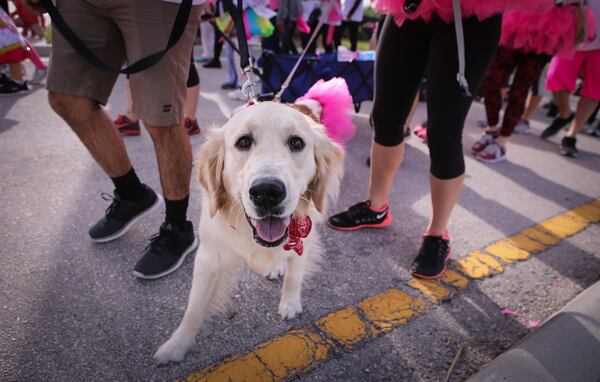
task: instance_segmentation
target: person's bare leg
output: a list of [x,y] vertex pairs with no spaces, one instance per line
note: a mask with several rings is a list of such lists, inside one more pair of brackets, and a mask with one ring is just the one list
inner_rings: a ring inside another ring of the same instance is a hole
[[437,178],[430,174],[429,178],[430,182],[431,195],[433,212],[431,220],[428,227],[427,232],[437,236],[443,236],[446,231],[450,215],[459,198],[464,178],[464,174],[454,179],[445,180]]
[[541,102],[543,97],[538,95],[530,95],[527,105],[526,109],[521,118],[522,120],[529,121],[539,106]]
[[160,178],[164,196],[169,200],[180,200],[186,198],[189,194],[189,189],[192,166],[192,158],[191,145],[189,139],[185,130],[181,124],[177,125],[162,127],[149,125],[144,123],[154,143],[159,169]]
[[39,38],[43,38],[44,36],[44,29],[39,24],[35,24],[31,26],[31,31]]
[[196,116],[200,91],[200,84],[192,87],[187,88],[186,93],[185,118],[186,117],[196,121]]
[[559,113],[559,117],[564,119],[569,117],[572,113],[569,101],[570,97],[570,93],[566,90],[562,90],[553,92],[553,96],[556,103],[558,107]]
[[12,63],[14,64],[9,64],[9,70],[11,78],[14,81],[21,82],[24,80],[23,75],[20,64],[18,63]]
[[495,126],[488,125],[485,130],[486,133],[493,134],[497,133],[499,130],[500,129],[498,125],[493,125]]
[[410,111],[405,123],[404,126],[405,131],[410,128],[410,124],[414,115],[415,112],[420,98],[419,96],[419,92],[418,91],[413,102],[413,104]]
[[371,202],[371,206],[377,209],[382,207],[387,203],[389,194],[391,190],[394,177],[397,170],[400,166],[403,160],[405,143],[404,142],[399,145],[390,147],[380,145],[372,141],[371,151],[370,178],[369,193],[368,198]]
[[124,114],[128,119],[135,123],[139,119],[137,115],[133,110],[133,101],[132,94],[130,86],[130,82],[127,78],[125,88],[126,88],[127,100],[127,106],[125,111]]
[[581,97],[578,103],[576,112],[573,120],[567,133],[567,136],[575,137],[586,122],[590,117],[595,110],[597,106],[599,101],[586,97]]
[[506,143],[507,143],[509,137],[500,135],[499,135],[495,138],[495,142],[499,144],[504,147],[506,147]]
[[50,91],[48,97],[50,105],[55,112],[64,119],[97,162],[109,177],[113,178],[122,176],[131,170],[132,166],[127,154],[123,141],[112,121],[96,102],[90,98],[78,96],[72,96],[56,93]]

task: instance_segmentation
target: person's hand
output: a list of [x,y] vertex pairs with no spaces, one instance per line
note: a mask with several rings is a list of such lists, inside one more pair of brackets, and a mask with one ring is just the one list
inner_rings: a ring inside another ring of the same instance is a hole
[[22,3],[24,7],[25,7],[33,13],[37,15],[39,15],[47,12],[47,11],[43,5],[42,5],[40,0],[22,0]]

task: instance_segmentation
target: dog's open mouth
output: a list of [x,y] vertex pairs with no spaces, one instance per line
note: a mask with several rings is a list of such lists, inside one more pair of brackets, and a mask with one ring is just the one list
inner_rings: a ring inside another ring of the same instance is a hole
[[290,216],[282,217],[270,216],[259,219],[252,218],[246,215],[248,221],[253,230],[253,237],[256,242],[262,246],[267,247],[275,247],[280,245],[286,241],[288,237],[288,227],[291,221]]

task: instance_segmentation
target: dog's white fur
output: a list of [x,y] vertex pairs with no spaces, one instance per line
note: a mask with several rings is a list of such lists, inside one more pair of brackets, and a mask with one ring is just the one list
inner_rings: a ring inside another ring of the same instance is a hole
[[[160,347],[154,357],[160,363],[182,360],[195,341],[195,336],[205,318],[227,300],[229,288],[235,279],[236,270],[244,261],[254,272],[274,278],[284,274],[279,313],[283,319],[292,319],[302,312],[301,288],[304,277],[314,268],[320,256],[319,236],[315,226],[304,241],[304,254],[300,257],[293,251],[284,251],[282,245],[274,248],[263,247],[254,241],[252,229],[245,216],[257,217],[248,193],[253,180],[266,177],[277,178],[284,183],[286,190],[283,215],[309,216],[315,225],[323,220],[327,198],[336,197],[343,171],[343,149],[328,138],[322,125],[315,121],[315,116],[320,114],[320,109],[312,104],[296,107],[266,101],[239,111],[221,128],[210,131],[206,142],[201,146],[197,160],[198,176],[203,192],[201,217],[199,226],[200,244],[195,260],[193,279],[187,308],[182,322],[169,340]],[[236,147],[237,140],[244,135],[251,135],[254,142],[250,150],[244,151]],[[306,145],[302,151],[293,152],[289,146],[291,136],[302,138]]]

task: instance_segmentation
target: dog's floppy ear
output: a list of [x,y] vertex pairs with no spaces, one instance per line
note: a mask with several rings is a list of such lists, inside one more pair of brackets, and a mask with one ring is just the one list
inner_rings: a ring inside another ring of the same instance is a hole
[[222,132],[217,129],[213,129],[208,131],[208,136],[206,140],[199,149],[196,161],[197,165],[199,182],[206,191],[209,202],[209,211],[212,218],[219,209],[223,209],[228,204],[228,198],[223,179],[223,173],[225,154],[225,144]]
[[325,212],[327,199],[328,197],[334,200],[337,198],[344,168],[344,151],[341,146],[331,140],[326,134],[321,124],[315,127],[319,137],[315,146],[315,150],[316,172],[308,187],[308,193],[314,204],[317,210],[321,213]]

